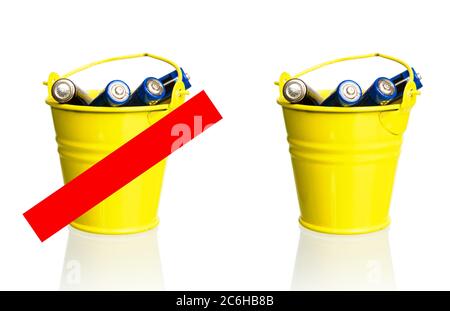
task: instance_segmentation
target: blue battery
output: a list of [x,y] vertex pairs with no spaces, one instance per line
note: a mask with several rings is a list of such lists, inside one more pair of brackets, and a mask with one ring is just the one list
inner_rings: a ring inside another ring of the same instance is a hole
[[107,84],[105,90],[101,93],[92,101],[91,106],[111,106],[116,107],[125,105],[129,101],[131,92],[129,87],[124,81],[118,80],[113,80]]
[[162,101],[166,94],[165,88],[163,84],[159,79],[152,77],[147,77],[143,82],[133,93],[127,105],[128,106],[142,106],[153,105],[158,103]]
[[[407,70],[395,76],[390,79],[395,85],[397,89],[397,94],[393,101],[397,100],[401,98],[402,98],[406,84],[409,80],[409,74]],[[412,69],[414,77],[414,81],[416,85],[417,90],[418,89],[422,88],[421,78],[419,74],[417,74],[413,67]]]
[[335,91],[334,91],[323,101],[321,105],[326,106],[343,106],[345,107],[358,105],[362,97],[362,92],[361,88],[358,83],[352,80],[343,80],[338,86]]
[[[178,74],[176,70],[175,70],[160,78],[159,79],[163,84],[166,90],[164,97],[161,101],[163,101],[171,97],[173,90],[173,89],[178,78]],[[182,81],[184,84],[186,90],[190,88],[191,86],[188,75],[186,74],[182,68],[180,68],[182,73]]]
[[370,106],[385,105],[392,101],[397,95],[397,90],[394,84],[390,79],[383,77],[379,77],[375,81],[364,94],[358,106]]

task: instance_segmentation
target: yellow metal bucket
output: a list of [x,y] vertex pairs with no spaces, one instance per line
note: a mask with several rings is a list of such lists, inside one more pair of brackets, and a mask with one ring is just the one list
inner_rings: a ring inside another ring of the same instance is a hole
[[[321,232],[337,234],[358,234],[381,230],[389,225],[389,208],[395,173],[402,141],[402,135],[406,128],[410,110],[415,103],[418,92],[414,82],[412,69],[405,62],[390,56],[375,53],[338,59],[315,66],[296,75],[298,77],[324,66],[342,61],[378,56],[398,62],[408,69],[410,77],[401,102],[385,106],[363,107],[331,107],[311,106],[289,103],[283,96],[282,90],[285,82],[292,77],[284,72],[277,83],[280,91],[278,102],[282,107],[288,138],[301,214],[299,221],[304,227]],[[322,95],[328,95],[330,91],[322,91]]]
[[[55,73],[51,73],[47,82],[49,93],[46,103],[51,106],[64,182],[67,183],[116,149],[160,119],[175,108],[184,103],[186,92],[181,76],[181,71],[178,65],[164,58],[146,53],[112,58],[89,64],[70,72],[62,77],[68,77],[80,71],[102,63],[119,60],[147,56],[166,62],[175,67],[178,72],[178,78],[169,104],[140,107],[96,107],[59,104],[51,97],[51,88],[53,84],[60,76]],[[157,212],[166,160],[163,160],[87,212],[70,224],[74,227],[87,232],[106,234],[124,234],[142,232],[156,227],[159,223]],[[100,91],[88,91],[93,96],[97,95]],[[122,167],[116,170],[127,169]]]

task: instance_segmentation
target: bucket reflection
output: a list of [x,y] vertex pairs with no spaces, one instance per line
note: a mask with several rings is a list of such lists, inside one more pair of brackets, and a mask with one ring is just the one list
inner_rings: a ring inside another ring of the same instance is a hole
[[163,290],[163,283],[156,229],[137,234],[123,235],[100,235],[83,232],[70,227],[69,235],[61,281],[61,290]]
[[395,290],[395,283],[387,229],[373,233],[361,235],[331,235],[318,233],[302,228],[299,241],[296,260],[292,283],[292,290]]

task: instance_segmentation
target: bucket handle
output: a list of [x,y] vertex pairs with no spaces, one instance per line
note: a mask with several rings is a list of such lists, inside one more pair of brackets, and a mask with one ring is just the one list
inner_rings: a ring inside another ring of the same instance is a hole
[[[407,70],[409,75],[409,79],[405,87],[399,110],[380,112],[380,120],[384,127],[393,134],[402,134],[406,128],[409,112],[416,102],[416,97],[420,94],[414,81],[414,74],[411,67],[404,61],[395,57],[379,53],[373,53],[371,54],[365,54],[340,58],[325,62],[311,67],[293,76],[295,78],[297,78],[311,72],[326,66],[340,62],[375,57],[379,57],[396,62],[404,66]],[[283,93],[283,86],[291,77],[288,73],[283,72],[280,77],[279,81],[274,83],[279,86],[280,98],[284,100]]]
[[180,67],[174,62],[166,58],[152,54],[148,53],[142,53],[138,54],[135,54],[120,56],[109,58],[102,60],[89,63],[60,76],[55,72],[50,73],[47,81],[42,83],[48,87],[48,96],[52,98],[51,89],[55,81],[60,78],[67,78],[73,75],[90,68],[98,65],[114,61],[116,61],[136,58],[143,57],[148,57],[165,62],[172,66],[176,69],[178,76],[176,83],[175,83],[170,102],[168,106],[173,109],[184,103],[185,99],[185,96],[189,94],[189,93],[185,88],[182,77],[182,73]]

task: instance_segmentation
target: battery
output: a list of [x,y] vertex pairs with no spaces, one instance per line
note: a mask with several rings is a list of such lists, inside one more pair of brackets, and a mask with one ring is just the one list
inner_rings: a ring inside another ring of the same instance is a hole
[[[178,78],[178,74],[176,70],[175,70],[160,78],[159,79],[164,86],[166,90],[164,97],[161,101],[163,101],[170,98],[172,94],[173,90],[173,89]],[[185,71],[181,68],[180,67],[182,74],[182,81],[184,84],[186,90],[190,88],[191,86],[190,82],[190,78],[188,74],[184,72]]]
[[323,98],[314,90],[306,84],[303,80],[296,78],[292,78],[286,82],[283,88],[283,95],[287,101],[291,103],[307,105],[319,105],[323,102]]
[[335,91],[332,92],[322,103],[323,106],[354,106],[358,104],[362,97],[362,92],[361,88],[358,83],[352,80],[343,80],[338,86]]
[[152,77],[147,77],[143,82],[133,93],[130,99],[125,106],[141,106],[154,105],[161,101],[164,97],[166,92],[163,83],[159,79]]
[[364,94],[358,106],[370,106],[385,105],[392,101],[396,97],[397,93],[396,87],[393,82],[389,79],[384,77],[379,77],[375,81]]
[[[398,99],[402,98],[404,91],[406,85],[409,80],[409,73],[407,70],[389,79],[393,82],[397,89],[397,94],[393,100],[394,101],[398,100]],[[421,82],[422,77],[412,68],[414,79],[415,85],[416,83],[416,88],[419,89],[423,86]]]
[[51,90],[52,96],[57,102],[61,104],[82,105],[88,105],[92,102],[92,98],[84,91],[77,86],[74,82],[66,78],[61,78],[54,82]]
[[106,87],[104,91],[99,94],[91,103],[91,106],[111,106],[115,107],[120,106],[126,104],[130,97],[130,89],[126,83],[120,80],[114,80],[109,82]]

